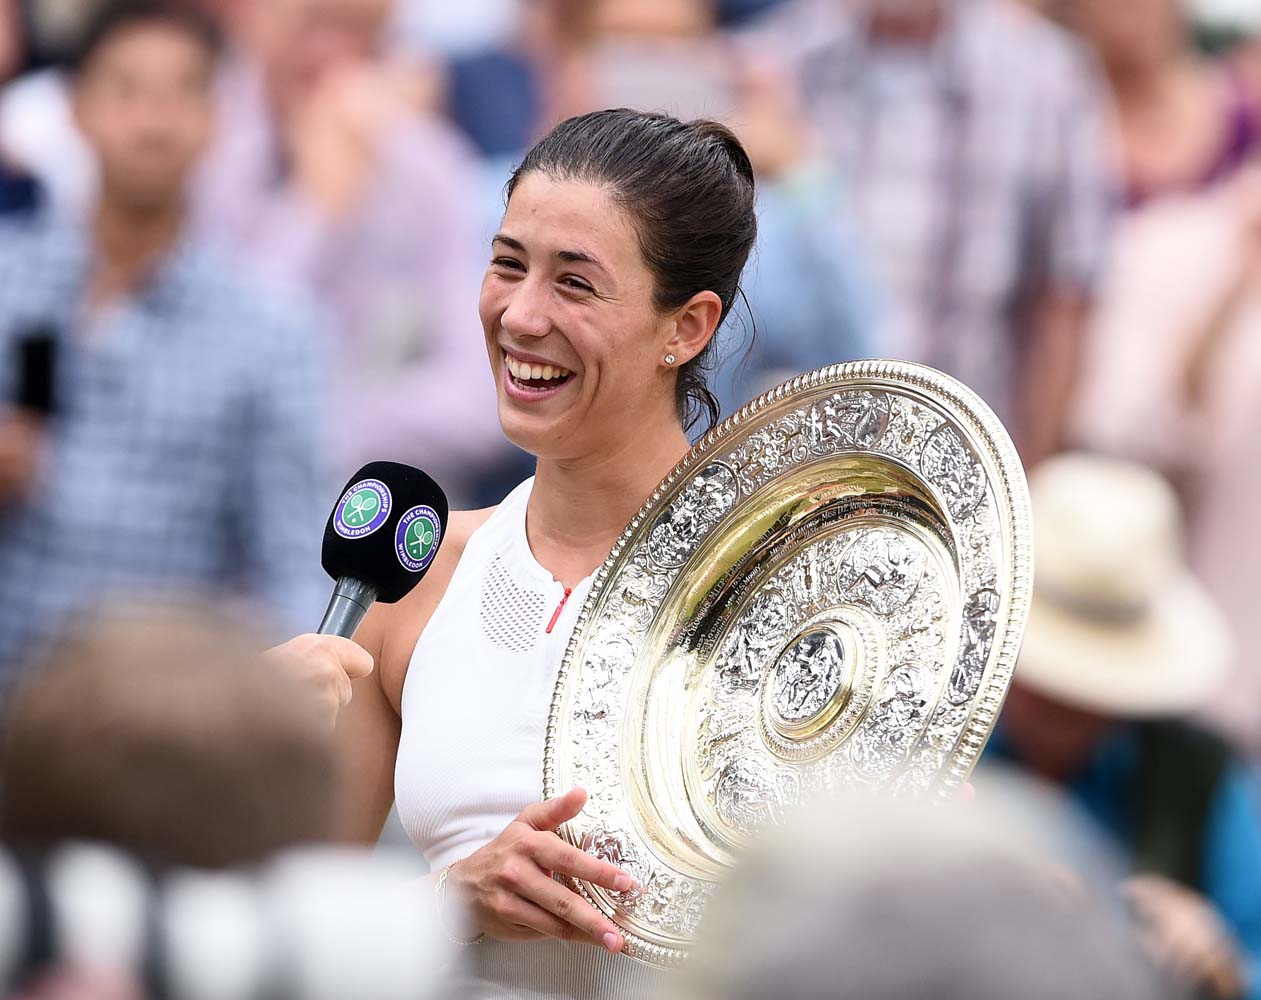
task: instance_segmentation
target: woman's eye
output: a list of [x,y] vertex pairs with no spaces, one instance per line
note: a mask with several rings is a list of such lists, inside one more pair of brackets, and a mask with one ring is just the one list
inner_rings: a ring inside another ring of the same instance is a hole
[[492,266],[511,270],[520,271],[524,271],[524,267],[521,262],[513,258],[497,257],[491,260]]
[[577,291],[588,293],[594,292],[593,287],[583,279],[572,276],[567,276],[561,279],[561,283],[567,287]]

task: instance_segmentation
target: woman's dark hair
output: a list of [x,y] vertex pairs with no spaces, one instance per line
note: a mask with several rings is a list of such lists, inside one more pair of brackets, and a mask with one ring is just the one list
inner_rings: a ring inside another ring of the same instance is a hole
[[[727,127],[709,120],[683,121],[661,114],[614,108],[571,118],[559,124],[527,153],[507,184],[508,199],[524,176],[537,171],[555,179],[583,181],[609,187],[615,200],[635,221],[642,254],[655,279],[654,307],[663,312],[679,307],[698,292],[714,291],[722,301],[721,327],[737,297],[741,275],[756,238],[753,167],[741,143]],[[697,355],[679,368],[676,395],[679,418],[688,429],[704,415],[710,427],[719,419],[719,403],[705,380],[715,354],[715,338]]]

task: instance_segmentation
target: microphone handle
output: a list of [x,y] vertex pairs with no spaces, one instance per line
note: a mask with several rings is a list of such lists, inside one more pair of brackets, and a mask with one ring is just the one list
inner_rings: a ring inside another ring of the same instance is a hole
[[374,587],[358,579],[344,576],[338,579],[328,606],[317,630],[318,634],[337,635],[351,639],[365,615],[376,599],[377,593]]

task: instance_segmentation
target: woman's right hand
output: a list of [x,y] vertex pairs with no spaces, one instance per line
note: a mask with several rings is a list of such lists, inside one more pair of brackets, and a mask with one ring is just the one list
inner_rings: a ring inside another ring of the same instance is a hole
[[599,860],[562,840],[555,831],[562,823],[578,815],[586,801],[586,792],[577,788],[564,795],[530,805],[493,841],[449,868],[447,881],[467,909],[470,924],[490,937],[508,941],[523,941],[546,937],[585,941],[618,953],[625,941],[617,926],[572,889],[552,878],[553,873],[575,877],[620,893],[636,887],[633,878],[621,869]]
[[351,640],[336,635],[304,634],[266,651],[263,657],[295,677],[316,696],[331,722],[335,722],[340,709],[351,701],[352,680],[371,675],[374,664],[371,654]]

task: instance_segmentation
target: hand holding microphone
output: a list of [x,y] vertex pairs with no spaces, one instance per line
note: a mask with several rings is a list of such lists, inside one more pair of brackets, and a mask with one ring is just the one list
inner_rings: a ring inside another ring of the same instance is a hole
[[292,672],[317,691],[333,719],[351,699],[352,680],[370,675],[374,665],[370,654],[351,640],[373,602],[396,603],[413,590],[432,564],[445,533],[449,510],[444,492],[428,475],[412,467],[392,462],[372,462],[360,469],[347,483],[326,524],[321,561],[326,572],[337,582],[318,632],[298,637],[268,651],[267,657]]
[[308,633],[297,637],[267,651],[263,657],[289,672],[315,693],[330,720],[335,722],[337,713],[351,701],[353,680],[369,676],[374,668],[373,658],[365,649],[350,639],[339,636]]
[[16,367],[15,391],[12,399],[0,403],[0,503],[24,499],[34,486],[45,444],[49,419],[57,413],[56,373],[59,338],[56,330],[48,324],[38,324],[20,335],[13,344],[14,355],[10,360]]

